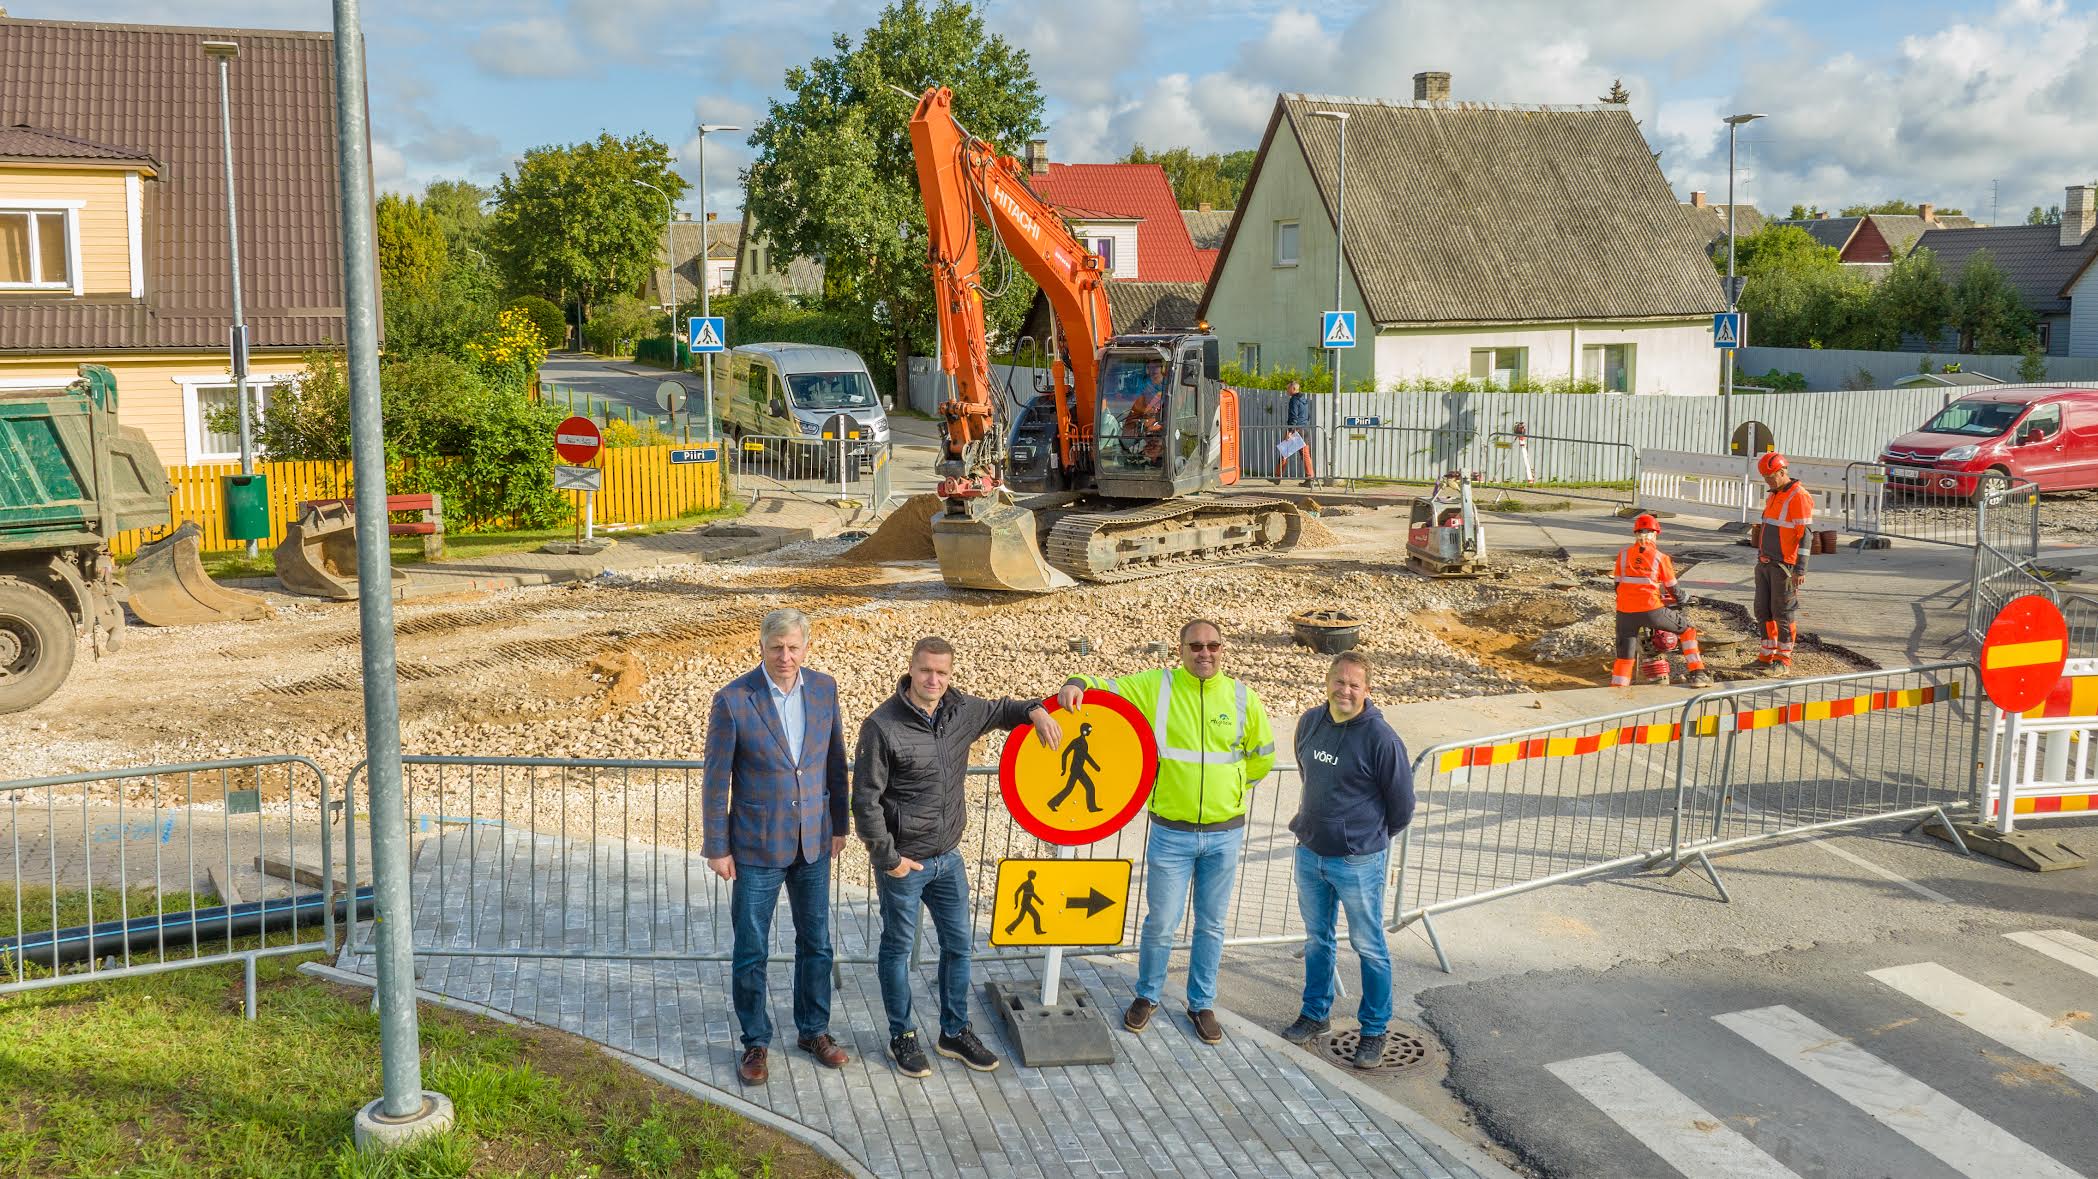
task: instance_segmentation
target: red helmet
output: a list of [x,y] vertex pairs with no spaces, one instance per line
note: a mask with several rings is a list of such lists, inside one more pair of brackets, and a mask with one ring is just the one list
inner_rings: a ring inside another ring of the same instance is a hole
[[1783,455],[1774,451],[1770,451],[1758,456],[1756,467],[1759,474],[1767,477],[1774,475],[1787,468],[1787,462]]
[[1635,533],[1645,531],[1660,532],[1660,526],[1656,517],[1649,513],[1642,513],[1633,520],[1632,529]]
[[1678,636],[1675,632],[1663,630],[1655,630],[1652,634],[1652,642],[1655,649],[1660,652],[1669,652],[1675,650],[1678,645]]

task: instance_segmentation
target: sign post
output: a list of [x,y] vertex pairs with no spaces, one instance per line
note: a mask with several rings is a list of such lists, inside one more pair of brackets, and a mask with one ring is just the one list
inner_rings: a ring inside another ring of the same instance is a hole
[[712,355],[726,351],[725,317],[709,316],[697,316],[688,318],[688,352],[694,356],[707,355],[704,385],[704,395],[706,419],[706,438],[714,438],[715,423],[712,379],[713,371]]
[[1132,865],[1124,859],[1075,859],[1075,848],[1112,836],[1142,811],[1156,775],[1158,753],[1152,729],[1135,706],[1112,692],[1088,689],[1076,714],[1058,714],[1065,740],[1059,749],[1045,747],[1030,728],[1016,729],[1007,739],[1000,762],[1000,786],[1007,808],[1023,831],[1057,847],[1055,859],[1001,859],[993,905],[991,944],[1047,947],[1039,1001],[1012,982],[986,982],[987,1001],[1000,1013],[1022,1063],[1029,1067],[1114,1062],[1113,1039],[1106,1022],[1081,986],[1063,987],[1060,978],[1064,947],[1115,947],[1125,941]]
[[571,415],[556,427],[554,451],[565,465],[556,465],[554,482],[556,490],[573,490],[581,493],[583,502],[579,516],[578,539],[572,544],[554,541],[541,550],[571,555],[585,555],[599,551],[605,546],[594,538],[594,496],[602,487],[602,470],[585,466],[597,457],[602,447],[602,433],[596,423],[585,417]]

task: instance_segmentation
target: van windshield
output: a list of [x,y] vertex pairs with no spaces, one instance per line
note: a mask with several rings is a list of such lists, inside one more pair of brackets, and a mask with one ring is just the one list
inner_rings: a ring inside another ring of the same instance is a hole
[[1944,408],[1922,427],[1922,432],[1970,437],[1993,437],[2002,434],[2028,407],[2025,403],[1990,401],[1958,401]]
[[864,372],[834,372],[830,373],[796,373],[786,375],[793,402],[799,408],[815,411],[831,411],[873,408],[876,403],[870,379]]

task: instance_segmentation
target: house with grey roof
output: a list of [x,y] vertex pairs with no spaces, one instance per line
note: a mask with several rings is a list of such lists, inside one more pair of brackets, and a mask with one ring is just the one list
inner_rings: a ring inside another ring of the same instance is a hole
[[[1261,371],[1326,363],[1319,318],[1333,306],[1337,262],[1344,308],[1356,311],[1358,346],[1340,354],[1345,379],[1369,373],[1381,387],[1419,379],[1474,378],[1501,386],[1583,377],[1624,393],[1711,395],[1720,383],[1711,316],[1725,307],[1720,279],[1628,110],[1622,105],[1539,106],[1449,101],[1446,75],[1423,73],[1412,102],[1280,94],[1198,313],[1212,324],[1229,358]],[[1340,127],[1319,111],[1344,112],[1348,117],[1344,250],[1335,231]]]
[[1979,227],[1977,222],[1960,214],[1938,214],[1933,204],[1921,203],[1918,214],[1870,214],[1836,218],[1826,214],[1804,219],[1778,219],[1768,224],[1801,228],[1819,244],[1836,251],[1839,263],[1861,269],[1876,279],[1895,261],[1911,251],[1924,233],[1936,230],[1961,230]]
[[[1705,240],[1708,253],[1723,255],[1728,231],[1730,205],[1723,203],[1715,204],[1708,201],[1706,192],[1700,190],[1690,193],[1691,199],[1681,205],[1685,214],[1698,234]],[[1760,231],[1766,223],[1765,217],[1755,205],[1738,203],[1732,206],[1735,237],[1744,238]]]
[[676,267],[676,298],[680,303],[698,298],[699,283],[705,278],[709,295],[724,295],[732,291],[742,232],[741,223],[720,221],[710,211],[707,224],[705,259],[701,259],[701,224],[683,212],[665,226],[666,232],[660,240],[666,248],[660,253],[643,296],[657,307],[669,307],[671,297],[671,268]]
[[780,255],[770,238],[746,211],[741,221],[730,293],[740,294],[763,289],[776,290],[791,296],[816,296],[823,291],[824,266],[821,260]]
[[2098,357],[2098,250],[2098,185],[2068,185],[2060,225],[2022,225],[1925,232],[1918,240],[1918,247],[1931,249],[1947,282],[1954,282],[1971,257],[1985,250],[2037,317],[2041,351],[2049,355]]

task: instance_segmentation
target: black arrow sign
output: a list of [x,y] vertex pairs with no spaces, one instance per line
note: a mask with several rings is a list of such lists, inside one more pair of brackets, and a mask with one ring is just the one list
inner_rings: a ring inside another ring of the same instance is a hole
[[1113,899],[1101,893],[1097,888],[1089,889],[1089,895],[1082,897],[1070,897],[1066,899],[1066,909],[1083,909],[1088,917],[1093,917],[1116,903]]

